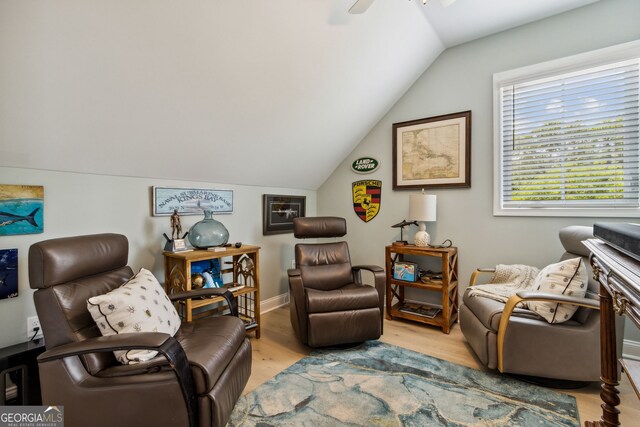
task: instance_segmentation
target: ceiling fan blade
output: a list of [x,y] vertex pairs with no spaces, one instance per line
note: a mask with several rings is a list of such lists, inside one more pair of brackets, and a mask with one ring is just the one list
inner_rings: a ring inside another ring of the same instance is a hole
[[447,7],[454,3],[457,0],[440,0],[440,2],[443,7]]
[[357,0],[352,6],[349,10],[350,15],[351,14],[360,14],[365,12],[370,6],[373,2],[375,0]]

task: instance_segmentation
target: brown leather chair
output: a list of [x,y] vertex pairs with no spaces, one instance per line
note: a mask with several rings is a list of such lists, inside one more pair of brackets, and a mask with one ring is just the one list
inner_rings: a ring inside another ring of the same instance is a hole
[[[463,304],[460,308],[460,325],[462,333],[480,361],[489,368],[502,372],[537,378],[531,380],[544,383],[544,378],[550,379],[576,381],[598,381],[600,377],[600,348],[598,283],[593,279],[589,262],[589,250],[580,242],[593,237],[592,227],[580,226],[569,226],[560,230],[559,237],[566,252],[561,256],[560,261],[581,256],[589,278],[587,294],[584,298],[530,291],[520,291],[509,299],[506,304],[480,296],[470,296],[468,287],[463,296]],[[564,323],[551,324],[534,312],[523,308],[515,308],[519,302],[532,300],[556,302],[580,306],[574,315]],[[618,355],[621,352],[624,318],[617,319]],[[470,287],[474,285],[479,273],[493,272],[491,269],[480,269],[472,275]]]
[[[379,338],[383,328],[383,312],[385,277],[383,268],[368,265],[352,266],[347,242],[295,244],[296,269],[288,270],[290,293],[290,308],[291,322],[296,335],[303,343],[313,347],[317,347],[353,343]],[[294,234],[296,238],[322,238],[341,237],[346,234],[346,222],[344,218],[330,217],[306,217],[294,219]],[[374,274],[374,287],[362,283],[361,270],[368,270]]]
[[[251,347],[241,320],[232,316],[215,316],[188,323],[184,322],[175,337],[162,333],[134,333],[102,337],[87,308],[87,299],[119,287],[134,274],[128,265],[128,242],[125,236],[113,233],[46,240],[32,245],[29,252],[29,276],[31,288],[37,289],[34,295],[36,310],[42,326],[47,350],[38,358],[43,402],[47,405],[64,405],[66,426],[224,426],[250,375],[251,367]],[[160,355],[146,362],[133,365],[122,365],[116,361],[112,351],[132,348],[157,350]],[[222,295],[223,289],[196,290],[197,295]],[[171,300],[176,301],[187,297],[186,293],[169,295]],[[235,303],[233,297],[227,294],[228,301]],[[237,307],[230,308],[237,313]]]

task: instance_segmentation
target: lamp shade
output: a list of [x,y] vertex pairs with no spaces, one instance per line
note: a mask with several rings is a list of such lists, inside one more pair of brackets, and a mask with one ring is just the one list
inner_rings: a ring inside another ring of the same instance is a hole
[[410,195],[409,218],[410,220],[421,221],[436,221],[436,208],[437,204],[436,199],[436,195],[422,194],[416,194],[414,195]]

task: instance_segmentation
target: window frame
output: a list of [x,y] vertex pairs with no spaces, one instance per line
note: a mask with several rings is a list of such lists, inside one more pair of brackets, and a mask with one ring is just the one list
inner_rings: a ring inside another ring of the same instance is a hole
[[506,208],[502,206],[503,192],[502,109],[501,90],[503,86],[516,84],[546,78],[621,61],[630,60],[640,57],[640,40],[633,41],[597,50],[506,71],[493,74],[493,110],[494,118],[493,129],[494,133],[493,150],[494,163],[493,174],[493,216],[589,217],[640,217],[640,208],[627,208],[551,207],[514,207]]

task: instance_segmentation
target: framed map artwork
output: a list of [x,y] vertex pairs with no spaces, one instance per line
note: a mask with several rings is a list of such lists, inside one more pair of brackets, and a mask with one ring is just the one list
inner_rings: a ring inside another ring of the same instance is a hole
[[394,190],[407,189],[445,187],[458,187],[467,188],[471,186],[471,111],[462,112],[393,124],[393,171],[394,179],[393,186]]

